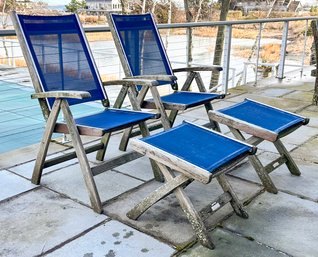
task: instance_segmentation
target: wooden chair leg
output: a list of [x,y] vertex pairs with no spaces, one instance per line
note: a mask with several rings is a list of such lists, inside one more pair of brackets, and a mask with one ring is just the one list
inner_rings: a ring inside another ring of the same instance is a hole
[[34,184],[40,184],[43,168],[47,154],[48,149],[53,132],[59,113],[61,105],[61,100],[57,98],[54,103],[52,110],[48,118],[45,131],[43,135],[42,141],[41,141],[39,149],[34,168],[31,181]]
[[133,127],[130,127],[124,130],[122,138],[119,146],[119,150],[124,151],[128,150],[127,149],[129,139],[133,129]]
[[[200,243],[204,246],[210,249],[214,249],[215,247],[210,237],[207,232],[206,228],[199,214],[194,207],[189,197],[185,194],[184,189],[180,186],[178,186],[174,191],[175,194],[179,202],[181,207],[190,223],[191,224]],[[163,173],[166,180],[169,181],[173,180],[175,177],[173,173],[164,165],[158,163],[158,165]]]
[[221,130],[219,124],[213,120],[210,116],[211,115],[208,115],[209,111],[209,110],[213,110],[212,104],[211,103],[207,103],[206,105],[205,103],[205,107],[208,117],[209,117],[210,125],[211,123],[211,128],[216,131],[221,132]]
[[175,121],[178,114],[178,110],[171,110],[169,114],[169,118],[168,119],[171,125],[171,127],[172,127]]
[[195,209],[191,201],[185,193],[182,187],[182,185],[188,182],[189,178],[183,175],[180,175],[176,177],[174,175],[165,165],[158,163],[158,167],[159,166],[167,182],[145,198],[142,202],[137,205],[130,211],[126,214],[130,218],[137,219],[140,215],[154,204],[172,192],[174,192],[179,202],[181,207],[193,228],[200,243],[206,247],[214,250],[214,245],[211,240],[208,234],[204,224],[199,214]]
[[230,202],[234,210],[237,215],[243,218],[248,218],[248,214],[247,213],[244,209],[232,187],[228,181],[225,175],[226,174],[220,174],[217,178],[218,181],[222,188],[224,192],[226,192],[230,194],[231,198]]
[[98,213],[102,213],[103,211],[101,202],[93,176],[81,139],[76,126],[71,112],[68,104],[66,100],[62,100],[61,106],[68,129],[72,139],[73,146],[76,152],[80,165],[86,186],[89,193],[90,202],[92,207],[94,211]]
[[[250,155],[252,156],[248,156],[249,160],[254,168],[261,181],[267,192],[273,193],[275,194],[279,192],[271,179],[269,175],[266,171],[264,167],[257,156],[255,155]],[[246,140],[240,131],[231,127],[229,127],[234,136],[238,139],[242,141],[246,141]]]
[[183,175],[180,175],[171,180],[170,181],[165,183],[157,189],[151,193],[133,208],[127,213],[127,217],[134,220],[138,219],[141,215],[153,205],[157,202],[165,197],[175,190],[177,187],[181,186],[190,180],[189,179],[189,178]]
[[301,174],[300,170],[299,169],[294,161],[287,150],[283,144],[280,139],[279,139],[275,141],[274,144],[280,154],[286,158],[286,164],[291,174],[295,175],[296,176],[300,176]]
[[103,161],[104,160],[107,148],[111,135],[111,133],[107,133],[102,137],[101,142],[103,144],[103,148],[97,151],[96,158],[96,160],[101,161]]
[[248,156],[249,160],[254,168],[262,183],[265,188],[266,191],[272,193],[277,194],[278,192],[278,191],[272,180],[266,171],[264,167],[257,156],[253,155],[254,156]]
[[204,246],[210,249],[214,249],[215,247],[211,239],[201,218],[199,214],[195,209],[191,201],[184,191],[181,187],[177,187],[174,192],[182,208],[193,228],[200,243]]
[[[209,114],[208,115],[209,110],[213,110],[213,106],[212,106],[211,102],[207,103],[206,102],[205,107],[206,111],[209,118],[210,124],[211,124],[211,128],[216,131],[221,132],[219,124],[212,119]],[[195,73],[195,80],[200,91],[201,92],[206,92],[206,88],[205,87],[202,79],[200,74],[199,73]]]

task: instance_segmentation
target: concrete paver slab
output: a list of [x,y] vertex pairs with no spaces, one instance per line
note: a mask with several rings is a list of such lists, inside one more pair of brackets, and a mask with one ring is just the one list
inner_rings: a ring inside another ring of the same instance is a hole
[[115,170],[133,177],[140,179],[144,181],[148,181],[154,178],[152,168],[148,157],[142,157],[133,161],[125,163],[125,164],[115,168],[113,169]]
[[317,148],[318,142],[318,137],[316,137],[307,142],[301,147],[292,152],[292,156],[294,157],[313,162],[318,163],[318,146]]
[[318,256],[318,250],[317,245],[318,235],[317,231],[318,223],[318,203],[306,200],[280,192],[276,195],[265,193],[256,198],[247,208],[249,215],[249,219],[243,221],[234,216],[230,217],[223,225],[228,229],[252,238],[269,246],[295,257],[311,257]]
[[[160,183],[152,181],[137,190],[121,196],[105,206],[104,210],[106,214],[125,223],[135,227],[139,230],[168,242],[179,248],[187,244],[195,238],[192,228],[181,209],[177,200],[174,194],[170,195],[157,203],[148,210],[136,221],[128,219],[126,214],[131,208],[145,197],[151,192],[160,186]],[[223,192],[216,180],[207,185],[204,185],[195,181],[186,188],[186,193],[191,199],[196,209],[200,210],[209,204]],[[253,197],[262,189],[259,186],[238,180],[234,178],[229,178],[234,189],[238,194],[240,199],[244,201]],[[232,212],[231,206],[226,206],[212,216],[206,222],[208,226],[214,225]]]
[[[0,167],[1,169],[11,167],[33,160],[35,160],[38,152],[39,146],[39,144],[35,144],[25,147],[21,148],[8,152],[4,153],[0,155]],[[51,143],[48,152],[48,154],[50,154],[62,151],[66,149],[67,147],[55,143]]]
[[27,180],[8,171],[4,170],[0,170],[0,189],[1,187],[0,194],[0,201],[1,201],[24,192],[31,190],[38,186],[36,186],[32,184]]
[[309,126],[317,128],[318,126],[318,107],[313,105],[306,108],[300,112],[298,113],[301,115],[306,117],[310,117],[310,121],[308,125],[306,126]]
[[[122,133],[118,133],[120,134],[113,134],[108,144],[107,149],[104,160],[106,161],[119,156],[126,154],[127,152],[132,150],[128,141],[128,144],[126,152],[119,150],[119,147],[120,141],[122,137]],[[87,155],[87,156],[90,162],[96,163],[97,164],[101,163],[100,161],[96,160],[96,152],[93,152]],[[91,144],[86,144],[89,145]]]
[[104,215],[100,215],[85,207],[48,190],[44,189],[39,189],[23,195],[10,201],[4,202],[0,204],[0,240],[1,244],[0,251],[0,256],[13,257],[33,256],[38,255],[78,235],[84,231],[98,224],[108,218]]
[[[61,169],[47,175],[42,178],[42,184],[56,191],[69,196],[70,198],[75,199],[85,204],[90,205],[88,194],[85,185],[81,170],[79,164],[75,164]],[[127,191],[142,184],[144,182],[128,176],[110,170],[105,172],[94,177],[99,193],[100,193],[101,201],[106,201]]]
[[287,99],[302,100],[308,102],[310,102],[312,100],[313,96],[313,92],[309,91],[297,91],[295,92],[294,92],[290,94],[284,96],[281,98]]
[[[10,168],[9,170],[24,177],[28,179],[31,179],[35,163],[35,159],[34,161],[29,162]],[[50,172],[69,166],[74,164],[78,162],[78,160],[77,159],[73,159],[68,161],[67,161],[44,169],[42,175],[44,175]],[[60,153],[58,154],[54,154],[48,157],[51,158],[52,158],[63,155]]]
[[282,137],[282,142],[284,142],[284,144],[289,144],[300,145],[311,139],[312,137],[317,136],[318,132],[317,129],[309,126],[303,126],[298,129],[294,131],[287,136],[283,138]]
[[228,256],[243,257],[286,257],[285,254],[277,251],[259,243],[222,229],[215,229],[211,234],[212,238],[213,237],[216,248],[212,250],[209,249],[197,244],[196,246],[188,250],[183,254],[177,256],[184,257],[230,257]]
[[80,256],[91,257],[134,257],[169,257],[174,253],[174,249],[163,243],[128,226],[116,221],[110,221],[104,224],[103,224],[77,239],[69,243],[57,250],[46,256],[51,257],[76,257]]
[[272,97],[280,97],[284,95],[286,95],[293,92],[292,90],[281,88],[267,88],[269,89],[264,89],[259,92],[260,96],[261,95]]
[[[297,165],[302,173],[301,176],[295,176],[290,173],[286,165],[283,165],[274,170],[270,175],[271,178],[278,189],[287,192],[312,199],[318,202],[318,172],[317,168],[315,164],[307,163],[299,160],[295,160]],[[245,162],[241,167],[232,171],[231,174],[238,177],[254,182],[261,183],[256,173],[249,162]],[[278,155],[274,155],[270,153],[264,153],[260,155],[261,161],[265,164],[278,157]]]

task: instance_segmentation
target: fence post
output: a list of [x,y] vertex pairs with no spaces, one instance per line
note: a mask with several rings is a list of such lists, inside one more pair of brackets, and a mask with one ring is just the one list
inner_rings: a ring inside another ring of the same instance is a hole
[[[232,25],[225,25],[224,43],[223,60],[223,79],[222,77],[223,93],[225,93],[226,94],[228,90],[229,70],[230,62],[231,42],[232,36]],[[236,78],[232,78],[233,80]]]
[[284,24],[282,38],[282,42],[280,52],[280,60],[278,70],[277,78],[279,79],[283,79],[284,77],[285,57],[286,59],[286,49],[287,45],[288,31],[289,22],[287,21],[285,21]]
[[256,86],[257,84],[258,72],[259,62],[260,48],[260,44],[262,35],[263,23],[260,23],[259,26],[259,32],[257,38],[256,58],[256,62],[255,77],[254,85]]
[[308,25],[309,21],[307,19],[306,21],[305,33],[304,38],[304,43],[302,55],[301,69],[300,73],[301,79],[303,75],[304,66],[306,51],[307,41]]

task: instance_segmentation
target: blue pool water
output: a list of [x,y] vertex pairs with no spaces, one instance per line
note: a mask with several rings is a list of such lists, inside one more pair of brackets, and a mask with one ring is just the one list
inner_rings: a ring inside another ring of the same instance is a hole
[[[40,142],[44,129],[45,124],[43,116],[37,100],[32,100],[30,96],[34,91],[30,88],[16,84],[0,81],[0,154],[6,152]],[[95,103],[78,106],[74,106],[72,109],[74,116],[81,115],[85,115],[96,111],[102,109],[102,107]]]

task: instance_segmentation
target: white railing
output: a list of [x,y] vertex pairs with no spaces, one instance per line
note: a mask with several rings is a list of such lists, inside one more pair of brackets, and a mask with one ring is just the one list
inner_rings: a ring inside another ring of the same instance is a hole
[[[266,67],[272,70],[268,73],[282,80],[287,68],[295,70],[302,76],[303,69],[308,62],[310,53],[309,51],[311,44],[307,42],[312,38],[307,36],[309,27],[310,20],[318,19],[318,17],[297,17],[295,18],[285,18],[231,21],[187,23],[163,24],[158,25],[167,49],[168,55],[174,68],[186,65],[212,65],[213,59],[216,33],[202,36],[202,32],[202,28],[215,29],[219,26],[225,26],[225,31],[224,48],[222,61],[223,71],[220,80],[220,90],[227,93],[228,87],[233,87],[240,83],[252,83],[256,85],[260,75],[258,71],[260,67]],[[102,76],[116,78],[124,76],[114,44],[111,39],[104,39],[102,40],[90,40],[92,51],[98,67]],[[11,36],[15,35],[14,30],[0,30],[0,61],[13,66],[17,64],[17,60],[23,60],[22,53],[16,40],[14,39],[5,39],[6,36]],[[261,57],[261,52],[263,45],[273,43],[280,46],[279,60],[264,62]],[[297,43],[300,45],[296,54],[288,50],[289,37],[292,36],[291,25],[298,22],[302,22],[302,31],[299,32]],[[109,27],[103,26],[96,26],[92,27],[85,27],[85,31],[89,37],[91,33],[110,33]],[[247,32],[255,29],[255,38],[243,38],[232,34],[238,28],[244,31],[245,26]],[[263,28],[266,23],[268,32],[270,25],[281,26],[281,30],[276,30],[275,38],[269,38],[268,35],[263,36]],[[256,44],[254,57],[249,59],[237,54],[237,51],[247,51],[252,48],[255,42]],[[187,30],[193,30],[192,47],[192,60],[190,63],[189,48],[189,40]],[[205,82],[209,85],[211,74],[207,73],[204,77]]]

